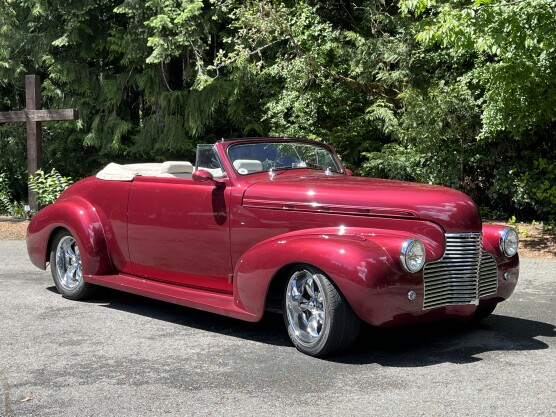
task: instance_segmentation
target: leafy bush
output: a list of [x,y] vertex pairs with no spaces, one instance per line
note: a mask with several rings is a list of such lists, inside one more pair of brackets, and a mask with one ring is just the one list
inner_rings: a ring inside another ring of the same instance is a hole
[[12,203],[11,191],[10,190],[6,175],[3,171],[0,174],[0,214],[11,215]]
[[26,213],[24,209],[24,203],[22,202],[12,201],[12,193],[10,189],[8,178],[6,173],[2,172],[0,175],[0,214],[20,218],[26,218]]
[[6,180],[6,176],[4,172],[0,173],[0,214],[5,214],[8,206],[10,205],[11,197],[9,189]]
[[393,143],[384,146],[380,152],[364,152],[363,154],[368,160],[363,163],[359,172],[363,175],[375,177],[380,177],[399,180],[427,182],[426,174],[422,168],[423,164],[424,156],[422,155],[412,147],[405,147],[399,144]]
[[63,177],[57,170],[53,168],[50,173],[45,173],[40,168],[35,175],[29,175],[29,187],[37,193],[37,203],[42,207],[55,202],[59,195],[73,183],[73,180],[69,177]]
[[9,195],[6,194],[2,192],[0,192],[0,214],[3,215],[10,215],[11,209],[12,204]]
[[518,187],[524,191],[525,196],[524,200],[529,203],[538,214],[542,217],[552,221],[556,220],[556,161],[541,157],[537,157],[533,162],[533,166],[521,174],[516,183]]

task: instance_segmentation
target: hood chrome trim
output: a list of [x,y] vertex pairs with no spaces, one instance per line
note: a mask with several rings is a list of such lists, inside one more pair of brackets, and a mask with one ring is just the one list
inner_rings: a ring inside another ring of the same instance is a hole
[[407,218],[418,218],[418,214],[413,211],[381,207],[371,207],[351,206],[331,204],[323,204],[315,202],[293,202],[273,200],[261,200],[245,198],[242,205],[247,208],[295,211],[312,212],[366,216],[400,217]]

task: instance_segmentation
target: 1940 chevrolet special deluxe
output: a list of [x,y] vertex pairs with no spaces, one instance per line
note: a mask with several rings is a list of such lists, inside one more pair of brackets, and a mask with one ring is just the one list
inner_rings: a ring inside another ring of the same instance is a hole
[[361,320],[379,327],[446,319],[459,320],[481,319],[489,315],[498,303],[511,296],[519,277],[518,236],[514,229],[482,224],[475,202],[462,193],[445,187],[352,176],[329,146],[305,140],[259,138],[223,141],[198,147],[195,167],[189,162],[170,161],[158,164],[108,165],[95,176],[77,182],[64,192],[55,203],[41,210],[29,224],[27,239],[28,252],[33,263],[42,270],[49,264],[56,287],[65,298],[80,299],[90,295],[96,284],[249,321],[260,321],[265,310],[282,311],[290,338],[299,351],[319,357],[347,348],[357,337]]

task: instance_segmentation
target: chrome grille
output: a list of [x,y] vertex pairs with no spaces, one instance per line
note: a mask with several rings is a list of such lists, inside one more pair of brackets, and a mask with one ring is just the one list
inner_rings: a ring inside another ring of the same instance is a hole
[[497,290],[498,282],[498,271],[497,264],[493,256],[485,252],[482,253],[479,273],[479,277],[478,288],[479,298],[489,295],[495,294]]
[[478,233],[468,233],[464,234],[446,234],[446,252],[441,260],[425,265],[424,270],[424,309],[428,309],[457,304],[472,304],[477,302],[478,298],[496,292],[497,286],[497,267],[496,262],[492,256],[482,251],[482,235]]

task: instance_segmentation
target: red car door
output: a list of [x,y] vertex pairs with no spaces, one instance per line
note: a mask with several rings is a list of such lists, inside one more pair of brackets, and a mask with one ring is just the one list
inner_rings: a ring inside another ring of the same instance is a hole
[[228,281],[232,270],[230,251],[229,213],[230,187],[215,188],[211,182],[198,183],[189,178],[166,178],[137,176],[133,182],[130,193],[128,219],[128,237],[131,265],[134,275],[167,282],[199,288],[228,292],[232,292],[232,284]]

